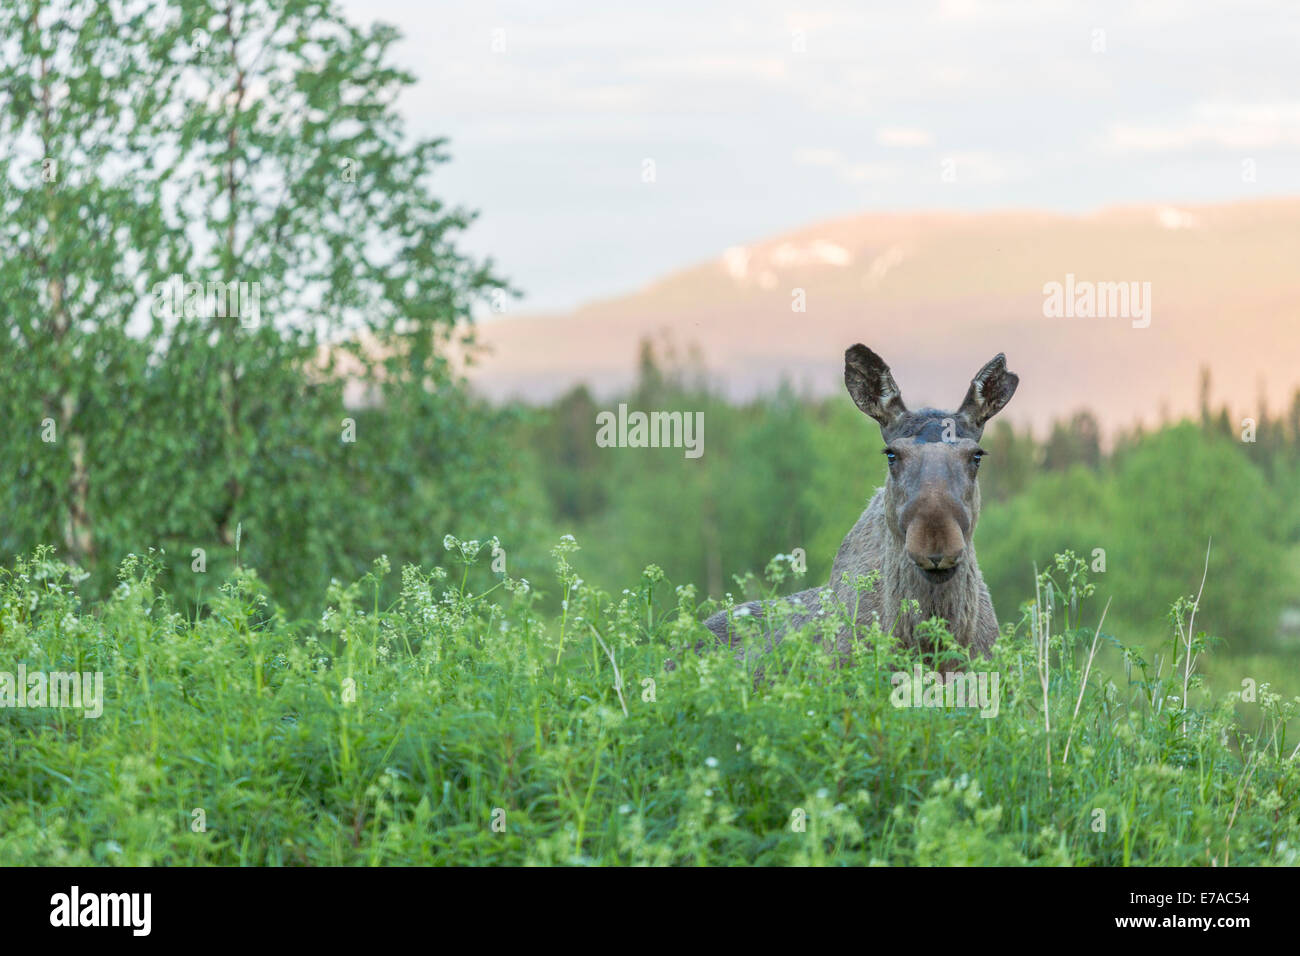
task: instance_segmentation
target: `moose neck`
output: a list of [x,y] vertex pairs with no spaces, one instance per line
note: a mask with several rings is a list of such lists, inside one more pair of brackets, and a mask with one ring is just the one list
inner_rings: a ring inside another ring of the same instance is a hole
[[[910,646],[921,646],[924,651],[932,650],[927,641],[920,640],[916,634],[917,626],[933,617],[940,617],[947,621],[951,632],[958,643],[969,645],[976,629],[982,596],[982,580],[972,548],[951,578],[942,582],[933,582],[915,564],[906,552],[901,542],[887,533],[888,549],[881,567],[881,625],[887,632],[892,628],[894,635]],[[917,610],[900,610],[904,601],[916,601]]]

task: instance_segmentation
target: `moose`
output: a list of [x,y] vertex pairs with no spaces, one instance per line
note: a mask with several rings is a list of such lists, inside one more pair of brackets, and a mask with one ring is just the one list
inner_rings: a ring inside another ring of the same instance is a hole
[[[990,596],[979,569],[972,541],[981,506],[977,476],[985,451],[978,445],[986,423],[1010,401],[1020,379],[1006,368],[1005,354],[999,353],[976,373],[959,408],[954,413],[927,407],[910,412],[886,363],[868,347],[856,343],[845,352],[844,381],[855,404],[879,424],[888,465],[888,477],[842,542],[833,563],[829,585],[766,602],[752,601],[712,615],[704,623],[717,639],[746,657],[769,650],[786,635],[824,614],[828,588],[847,620],[866,625],[877,619],[883,631],[928,655],[935,651],[916,626],[934,616],[946,620],[954,640],[975,655],[986,655],[1000,632]],[[756,647],[744,647],[737,618],[755,620],[763,643]],[[851,654],[852,629],[845,625],[835,637],[836,649],[844,658]],[[878,571],[875,587],[863,590],[854,581]],[[786,604],[782,614],[774,613],[778,602]]]

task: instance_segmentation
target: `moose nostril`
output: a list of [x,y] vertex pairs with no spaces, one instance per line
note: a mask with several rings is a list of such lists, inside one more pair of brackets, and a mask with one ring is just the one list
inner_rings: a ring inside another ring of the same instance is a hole
[[943,560],[943,554],[932,554],[928,556],[928,561],[931,568],[939,568]]

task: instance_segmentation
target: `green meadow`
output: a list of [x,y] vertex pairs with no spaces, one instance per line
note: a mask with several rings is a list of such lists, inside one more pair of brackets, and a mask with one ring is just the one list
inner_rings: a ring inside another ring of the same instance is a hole
[[[1099,602],[1084,561],[1067,554],[1043,570],[1021,618],[1007,620],[992,660],[964,663],[997,683],[995,707],[947,706],[925,679],[914,689],[893,675],[930,669],[877,630],[862,629],[863,648],[848,666],[821,649],[816,627],[783,643],[758,674],[730,653],[689,649],[703,635],[694,587],[675,587],[652,565],[613,594],[583,580],[584,553],[571,537],[556,543],[551,574],[532,582],[503,575],[482,590],[467,585],[493,546],[449,538],[441,566],[392,570],[384,558],[356,582],[331,584],[312,619],[286,617],[253,569],[241,569],[210,595],[207,614],[190,618],[168,596],[158,556],[130,556],[110,597],[88,606],[79,601],[70,569],[42,551],[0,577],[0,646],[30,672],[100,671],[106,686],[101,717],[54,707],[8,709],[0,723],[0,858],[9,864],[200,865],[570,864],[959,865],[1292,865],[1300,863],[1300,765],[1288,727],[1298,704],[1259,684],[1251,727],[1239,713],[1242,692],[1216,692],[1198,676],[1215,654],[1202,633],[1191,634],[1189,601],[1177,602],[1168,641],[1141,652],[1093,618]],[[790,561],[772,561],[759,593],[774,593],[791,581]],[[1106,674],[1096,663],[1101,645],[1122,656],[1121,674]],[[559,611],[545,612],[543,591],[560,597]],[[395,600],[380,598],[389,578],[398,578]]]

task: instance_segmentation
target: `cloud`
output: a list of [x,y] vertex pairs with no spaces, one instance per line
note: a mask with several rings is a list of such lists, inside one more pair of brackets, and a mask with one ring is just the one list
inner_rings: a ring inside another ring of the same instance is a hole
[[941,0],[928,15],[933,22],[944,24],[1004,22],[1020,23],[1048,18],[1059,18],[1071,12],[1072,4],[1067,0]]
[[1103,148],[1119,153],[1177,152],[1209,147],[1233,150],[1259,150],[1300,147],[1300,102],[1249,103],[1216,101],[1198,104],[1188,119],[1174,124],[1117,124],[1110,127],[1103,140]]
[[840,170],[841,174],[846,180],[856,183],[882,183],[896,181],[901,177],[902,171],[897,167],[889,164],[873,163],[853,163]]
[[1024,178],[1029,172],[1027,163],[1017,156],[984,150],[966,150],[944,155],[941,160],[941,169],[953,168],[955,172],[955,182],[979,185],[992,185],[1005,183]]
[[902,175],[902,170],[894,164],[852,161],[839,150],[824,148],[805,148],[794,151],[793,159],[797,165],[818,167],[832,170],[841,181],[853,183],[884,183],[898,180]]
[[788,67],[784,58],[772,56],[749,56],[700,54],[691,56],[661,57],[657,56],[629,60],[624,66],[625,72],[637,76],[658,76],[677,77],[686,76],[710,78],[744,78],[760,80],[776,80],[785,76]]
[[883,127],[877,130],[875,139],[878,145],[894,148],[911,148],[926,147],[934,144],[934,138],[932,134],[925,130],[915,128],[893,127]]
[[824,148],[803,148],[795,151],[793,157],[796,164],[801,165],[830,167],[835,167],[845,162],[844,155],[837,150]]

